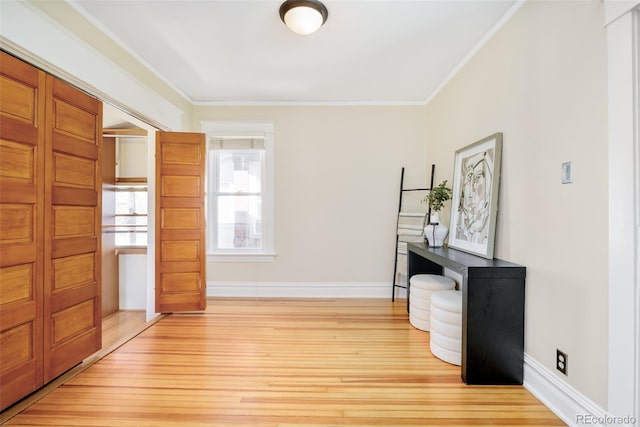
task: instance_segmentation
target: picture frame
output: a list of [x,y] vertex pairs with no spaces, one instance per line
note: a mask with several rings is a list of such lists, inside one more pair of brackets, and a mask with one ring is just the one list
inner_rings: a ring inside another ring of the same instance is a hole
[[498,200],[503,133],[495,133],[455,152],[453,189],[450,223],[449,247],[489,259],[493,258]]

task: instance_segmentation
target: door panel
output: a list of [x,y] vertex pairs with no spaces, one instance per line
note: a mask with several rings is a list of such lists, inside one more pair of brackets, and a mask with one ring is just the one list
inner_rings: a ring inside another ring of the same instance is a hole
[[205,255],[201,249],[205,247],[204,234],[205,217],[204,208],[204,190],[201,184],[204,180],[205,167],[205,134],[157,132],[156,182],[158,186],[156,193],[156,212],[158,216],[156,223],[156,312],[198,311],[206,309],[205,288]]
[[161,257],[161,261],[198,261],[201,255],[200,252],[200,242],[195,240],[187,241],[174,240],[172,241],[166,241],[162,243]]
[[47,76],[46,129],[46,166],[45,229],[49,231],[44,243],[45,266],[44,273],[44,377],[46,383],[101,348],[101,313],[100,288],[101,274],[99,253],[101,234],[101,175],[99,154],[102,140],[102,103],[78,90],[51,76]]
[[44,188],[41,184],[44,178],[44,152],[45,74],[38,70],[0,51],[0,297],[0,411],[43,384],[42,360],[43,356],[42,333],[43,297],[42,293],[43,273],[43,236]]

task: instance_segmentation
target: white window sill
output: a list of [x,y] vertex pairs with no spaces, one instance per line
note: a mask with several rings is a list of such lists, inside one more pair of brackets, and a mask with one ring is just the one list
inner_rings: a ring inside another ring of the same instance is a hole
[[207,262],[253,262],[251,263],[260,262],[274,262],[277,255],[276,253],[257,252],[253,253],[223,252],[218,252],[220,253],[207,254]]

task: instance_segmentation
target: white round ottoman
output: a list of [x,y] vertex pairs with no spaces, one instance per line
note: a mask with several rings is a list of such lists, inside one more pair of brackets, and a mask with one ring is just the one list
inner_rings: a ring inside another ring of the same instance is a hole
[[431,298],[431,304],[430,323],[431,327],[430,336],[430,348],[433,355],[449,363],[456,365],[461,365],[462,309],[462,293],[459,291],[449,290],[434,293]]
[[455,288],[455,281],[448,277],[439,275],[425,274],[417,274],[410,277],[409,302],[409,317],[411,325],[418,329],[425,331],[430,331],[431,296],[435,292],[453,289]]

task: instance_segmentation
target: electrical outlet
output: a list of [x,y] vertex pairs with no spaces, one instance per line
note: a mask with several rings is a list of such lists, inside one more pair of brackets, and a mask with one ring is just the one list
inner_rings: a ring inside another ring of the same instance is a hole
[[557,349],[556,352],[556,369],[565,375],[567,375],[568,358],[567,354]]

